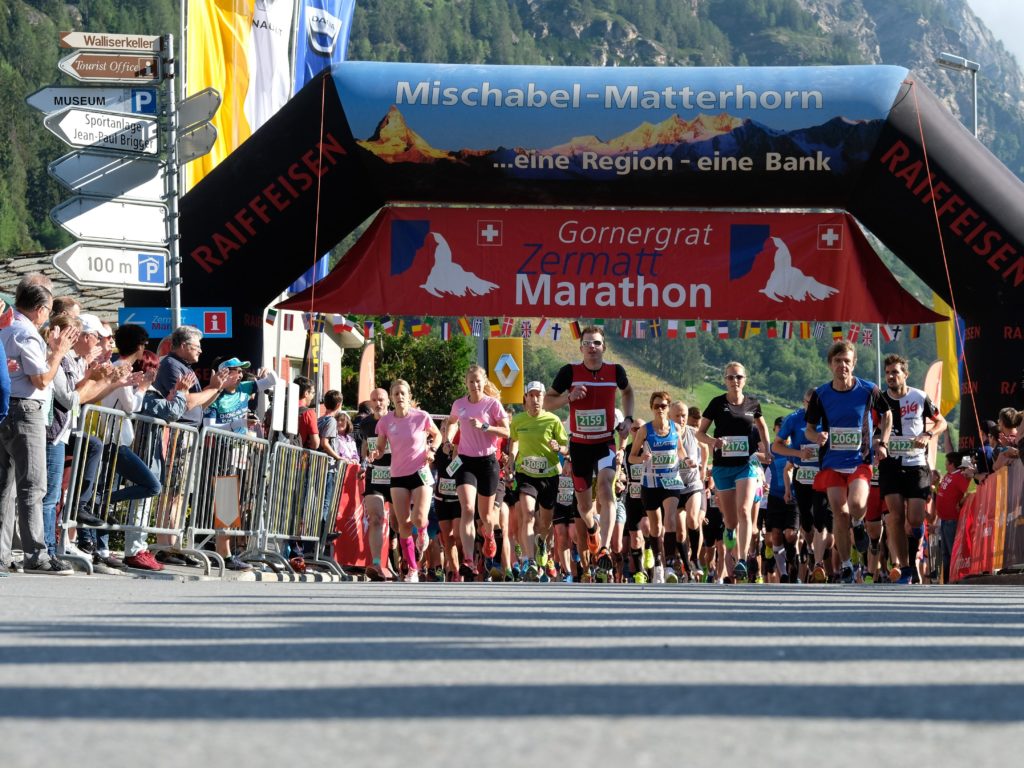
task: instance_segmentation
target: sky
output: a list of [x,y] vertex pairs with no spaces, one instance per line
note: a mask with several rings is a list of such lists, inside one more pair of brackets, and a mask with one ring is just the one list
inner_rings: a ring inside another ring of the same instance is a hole
[[[968,0],[968,4],[975,13],[1012,54],[1016,57],[1019,64],[1024,68],[1024,3],[1019,0]],[[973,58],[969,52],[955,52],[968,58]]]

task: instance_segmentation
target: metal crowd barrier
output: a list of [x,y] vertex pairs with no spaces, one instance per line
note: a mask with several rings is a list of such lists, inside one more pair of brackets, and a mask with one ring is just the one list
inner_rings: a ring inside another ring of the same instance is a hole
[[[273,447],[267,487],[265,514],[260,548],[263,555],[277,560],[292,569],[283,553],[287,547],[297,544],[303,548],[302,558],[305,562],[327,570],[344,578],[346,575],[333,559],[326,557],[333,537],[334,515],[329,513],[337,510],[341,489],[336,473],[334,486],[329,499],[327,494],[331,459],[325,454],[278,441]],[[313,555],[305,554],[305,544],[312,545]]]
[[[185,528],[187,499],[194,474],[198,431],[193,428],[137,414],[130,417],[119,410],[89,405],[83,408],[72,460],[70,478],[62,514],[61,556],[82,564],[86,571],[92,573],[92,562],[71,549],[69,530],[87,528],[78,521],[79,511],[83,509],[107,522],[94,530],[122,530],[125,534],[160,535],[181,543]],[[119,448],[122,436],[129,425],[134,433],[130,448],[156,476],[161,486],[160,493],[150,498],[112,503],[111,495],[126,484],[118,472]],[[172,549],[188,552],[204,562],[207,575],[210,571],[210,561],[202,551],[181,548],[171,542],[149,545],[150,550]],[[98,454],[94,480],[87,477],[89,451]]]
[[[235,553],[243,560],[262,561],[266,559],[259,551],[263,502],[270,453],[268,440],[207,426],[199,435],[200,448],[189,524],[185,534],[185,543],[191,548],[201,550],[212,538],[223,537],[240,539],[247,545],[244,551]],[[223,558],[219,553],[206,552],[218,561],[223,575]]]

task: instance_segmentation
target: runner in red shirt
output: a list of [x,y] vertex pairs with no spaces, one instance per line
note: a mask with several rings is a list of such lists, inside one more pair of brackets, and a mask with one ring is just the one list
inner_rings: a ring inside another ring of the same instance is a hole
[[[614,439],[616,389],[621,390],[624,421],[633,422],[634,394],[622,365],[605,363],[603,359],[605,348],[603,331],[595,326],[587,326],[582,332],[580,347],[583,357],[581,362],[562,366],[544,397],[544,408],[550,412],[569,404],[569,452],[579,513],[587,529],[587,546],[602,568],[612,568],[609,546],[615,521],[613,494],[613,484],[616,471],[616,449]],[[591,487],[596,472],[597,478],[597,512],[600,519],[601,533],[596,522]]]

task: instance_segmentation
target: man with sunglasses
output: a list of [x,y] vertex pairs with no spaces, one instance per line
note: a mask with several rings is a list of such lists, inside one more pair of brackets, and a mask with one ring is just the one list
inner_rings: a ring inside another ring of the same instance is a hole
[[[595,326],[588,326],[582,330],[580,347],[583,358],[580,362],[566,365],[560,369],[544,398],[544,408],[550,412],[569,404],[569,455],[572,463],[573,481],[580,515],[587,529],[587,545],[591,554],[597,556],[598,566],[611,569],[612,561],[608,548],[615,519],[613,485],[616,472],[616,448],[614,440],[616,388],[622,392],[623,421],[633,422],[634,395],[625,370],[621,365],[605,363],[603,357],[605,349],[603,331]],[[600,533],[596,519],[591,487],[596,473],[597,479],[597,515],[600,519]]]

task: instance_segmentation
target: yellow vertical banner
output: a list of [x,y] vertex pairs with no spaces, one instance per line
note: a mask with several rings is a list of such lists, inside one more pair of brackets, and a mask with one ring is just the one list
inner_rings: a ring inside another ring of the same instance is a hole
[[496,337],[487,340],[488,356],[488,378],[500,389],[503,404],[522,404],[525,383],[523,371],[523,341],[521,337]]
[[936,402],[942,414],[946,417],[960,401],[959,363],[957,339],[956,321],[951,308],[938,295],[933,293],[933,307],[935,311],[945,316],[949,321],[935,323],[935,330],[938,359],[943,363],[942,372],[942,397],[941,402]]
[[222,104],[211,121],[217,132],[216,141],[210,153],[185,165],[185,190],[190,189],[210,172],[229,154],[250,136],[251,132],[244,110],[250,77],[251,34],[255,0],[188,0],[185,61],[188,94],[196,93],[208,87],[214,88],[221,94]]

